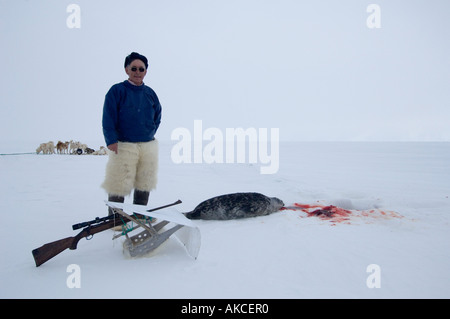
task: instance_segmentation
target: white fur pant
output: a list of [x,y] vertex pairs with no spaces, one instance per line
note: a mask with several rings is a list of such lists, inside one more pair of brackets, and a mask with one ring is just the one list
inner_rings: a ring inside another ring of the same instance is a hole
[[156,188],[157,181],[158,159],[158,144],[157,139],[149,142],[138,143],[118,142],[118,153],[109,152],[109,159],[106,168],[106,175],[102,186],[109,195],[126,196],[130,194],[133,189],[144,191],[150,191]]

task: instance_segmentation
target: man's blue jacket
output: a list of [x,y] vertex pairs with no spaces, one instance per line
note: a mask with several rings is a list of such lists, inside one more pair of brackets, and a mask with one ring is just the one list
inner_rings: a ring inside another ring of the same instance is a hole
[[124,142],[147,142],[153,140],[161,120],[161,106],[158,98],[155,92],[149,87],[145,85],[136,86],[127,81],[113,85],[108,92],[105,97],[102,122],[104,138],[107,145],[113,144],[119,141]]

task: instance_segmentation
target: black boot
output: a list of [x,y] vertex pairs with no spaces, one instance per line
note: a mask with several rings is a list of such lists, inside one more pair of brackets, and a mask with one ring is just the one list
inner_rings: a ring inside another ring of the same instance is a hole
[[[122,196],[112,195],[108,195],[108,201],[113,202],[124,203],[124,197]],[[108,211],[109,215],[113,215],[115,213],[112,210],[112,208],[108,207]]]
[[146,206],[148,203],[149,196],[149,192],[148,191],[144,191],[136,190],[134,192],[133,204]]

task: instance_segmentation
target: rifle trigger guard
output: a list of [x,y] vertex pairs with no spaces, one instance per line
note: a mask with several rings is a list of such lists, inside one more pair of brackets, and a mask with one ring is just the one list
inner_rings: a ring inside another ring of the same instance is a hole
[[90,234],[90,228],[91,230],[90,225],[87,230],[88,233],[85,238],[87,239],[85,240],[91,240],[93,238],[93,234]]

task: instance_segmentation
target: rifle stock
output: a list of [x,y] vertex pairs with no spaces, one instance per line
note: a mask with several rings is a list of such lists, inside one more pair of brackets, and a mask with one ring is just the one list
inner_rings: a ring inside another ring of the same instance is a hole
[[[44,263],[62,252],[67,249],[73,250],[77,249],[77,245],[79,241],[83,238],[91,236],[95,234],[114,227],[122,225],[130,220],[126,217],[122,217],[121,219],[110,220],[97,224],[88,226],[75,236],[62,239],[49,243],[45,244],[42,246],[33,250],[32,252],[35,262],[37,268]],[[182,202],[179,200],[174,203],[149,210],[149,211],[153,211],[175,205]],[[150,217],[145,215],[139,214],[135,214],[136,217],[145,219]]]
[[45,244],[42,246],[33,250],[32,253],[37,267],[41,265],[50,259],[54,257],[62,252],[67,249],[73,250],[77,249],[78,242],[83,238],[93,235],[97,233],[113,227],[119,225],[114,221],[109,221],[102,224],[87,227],[75,236],[66,238],[49,243]]
[[32,253],[37,267],[44,263],[68,248],[70,248],[73,244],[75,237],[69,237],[67,238],[48,243],[40,247],[33,250]]

